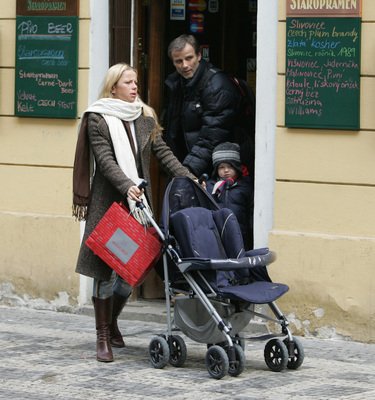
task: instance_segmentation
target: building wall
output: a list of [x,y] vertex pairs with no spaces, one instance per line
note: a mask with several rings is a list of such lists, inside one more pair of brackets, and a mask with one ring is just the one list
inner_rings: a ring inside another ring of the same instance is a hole
[[[79,246],[80,228],[71,216],[72,181],[72,166],[77,133],[78,119],[19,118],[14,116],[15,56],[15,42],[16,0],[10,0],[2,3],[0,14],[0,181],[1,188],[0,205],[0,223],[1,229],[0,252],[0,284],[5,282],[13,284],[16,293],[53,300],[60,292],[67,291],[72,302],[76,301],[79,289],[79,277],[74,271]],[[89,61],[89,35],[90,19],[89,0],[80,0],[79,23],[79,68],[78,109],[80,113],[87,106]]]
[[375,3],[370,0],[363,0],[361,62],[360,131],[298,129],[286,129],[284,120],[285,76],[285,17],[285,1],[279,1],[278,54],[278,87],[275,171],[274,223],[269,239],[270,247],[278,253],[278,261],[270,268],[273,279],[288,283],[291,290],[280,302],[283,310],[295,314],[295,328],[301,332],[347,336],[360,341],[375,341],[375,173],[375,65],[373,61],[375,56]]
[[256,146],[255,169],[254,212],[254,247],[267,247],[269,238],[269,232],[273,226],[274,193],[275,149],[275,139],[277,92],[277,71],[278,19],[278,0],[270,0],[266,1],[258,1],[257,10],[257,58],[256,87]]

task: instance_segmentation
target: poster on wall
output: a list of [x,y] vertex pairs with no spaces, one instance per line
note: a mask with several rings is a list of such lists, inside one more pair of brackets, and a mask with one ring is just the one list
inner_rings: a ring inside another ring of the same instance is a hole
[[218,13],[219,11],[219,0],[209,0],[208,3],[208,12],[213,13]]
[[78,0],[52,1],[37,1],[17,0],[16,33],[15,105],[15,115],[21,117],[70,118],[76,118],[77,110],[78,62]]
[[209,50],[209,46],[208,44],[204,44],[200,46],[200,47],[202,58],[208,62],[209,62],[210,58]]
[[204,31],[204,22],[205,18],[203,13],[191,13],[190,16],[190,28],[189,28],[191,33],[196,34],[203,33]]
[[186,15],[185,8],[185,0],[170,0],[170,20],[185,20],[185,13]]
[[360,123],[360,61],[361,39],[361,1],[353,0],[349,2],[332,2],[337,6],[326,8],[327,2],[309,2],[294,0],[287,0],[286,38],[285,112],[285,126],[290,127],[354,130],[358,130]]
[[188,10],[191,12],[202,12],[206,10],[207,8],[207,1],[205,0],[189,0],[188,3]]

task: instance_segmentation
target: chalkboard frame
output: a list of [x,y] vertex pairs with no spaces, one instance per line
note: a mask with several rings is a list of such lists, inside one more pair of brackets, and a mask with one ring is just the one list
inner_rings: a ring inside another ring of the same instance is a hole
[[[360,61],[361,39],[361,18],[346,17],[287,17],[286,26],[286,62],[285,85],[285,126],[289,128],[305,128],[351,130],[360,130]],[[303,28],[291,32],[289,27],[319,27],[315,34],[321,34],[326,29],[331,29],[326,34],[336,35],[339,30],[333,31],[333,27],[348,27],[357,33],[357,39],[347,47],[340,43],[349,44],[354,37],[344,36],[331,41],[331,37],[322,38],[314,42],[309,37],[311,29]],[[314,92],[318,91],[313,108],[307,108],[304,104],[309,102],[307,95],[312,91],[312,87]],[[324,52],[314,46],[319,44],[333,47]],[[319,78],[302,77],[308,73],[315,75],[315,71],[320,73]],[[305,65],[312,65],[316,70],[307,71]],[[354,69],[337,67],[341,65],[352,65]],[[329,89],[328,83],[337,86]],[[325,56],[316,56],[316,54],[328,54]],[[298,97],[293,98],[294,93],[298,93]],[[332,68],[324,68],[328,65],[332,65]],[[346,57],[336,55],[343,53]],[[337,81],[328,82],[332,79],[336,79]],[[327,76],[329,69],[331,76]],[[316,101],[322,103],[321,107]],[[332,78],[335,75],[340,78]]]
[[77,118],[78,56],[79,21],[77,16],[65,16],[57,15],[48,16],[16,15],[16,57],[15,80],[15,96],[14,111],[16,116],[21,117],[56,118]]

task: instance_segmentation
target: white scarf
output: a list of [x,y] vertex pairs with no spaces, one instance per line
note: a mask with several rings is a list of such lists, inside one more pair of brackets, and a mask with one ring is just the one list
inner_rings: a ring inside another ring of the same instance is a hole
[[[114,148],[116,158],[119,166],[124,173],[137,185],[141,183],[143,179],[138,176],[136,165],[136,161],[134,157],[126,131],[121,120],[130,121],[135,121],[142,113],[143,104],[137,100],[132,103],[121,101],[123,100],[108,98],[102,98],[91,105],[85,112],[93,112],[101,114],[107,123]],[[136,206],[136,202],[128,198],[127,200],[129,205],[130,211],[141,224],[147,226],[149,222],[140,208]],[[151,216],[153,214],[144,194],[142,194],[141,199]]]
[[107,115],[116,117],[122,120],[129,121],[133,121],[137,119],[142,113],[142,109],[143,105],[138,99],[132,103],[117,99],[111,98],[101,98],[92,104],[85,112],[93,112]]

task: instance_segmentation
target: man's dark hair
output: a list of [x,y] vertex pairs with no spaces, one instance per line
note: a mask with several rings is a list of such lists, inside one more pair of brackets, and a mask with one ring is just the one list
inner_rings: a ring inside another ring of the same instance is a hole
[[169,44],[168,49],[168,55],[171,60],[172,58],[172,52],[176,50],[179,51],[183,50],[186,45],[188,44],[192,46],[196,54],[200,54],[200,46],[196,38],[192,35],[182,34],[176,38]]

